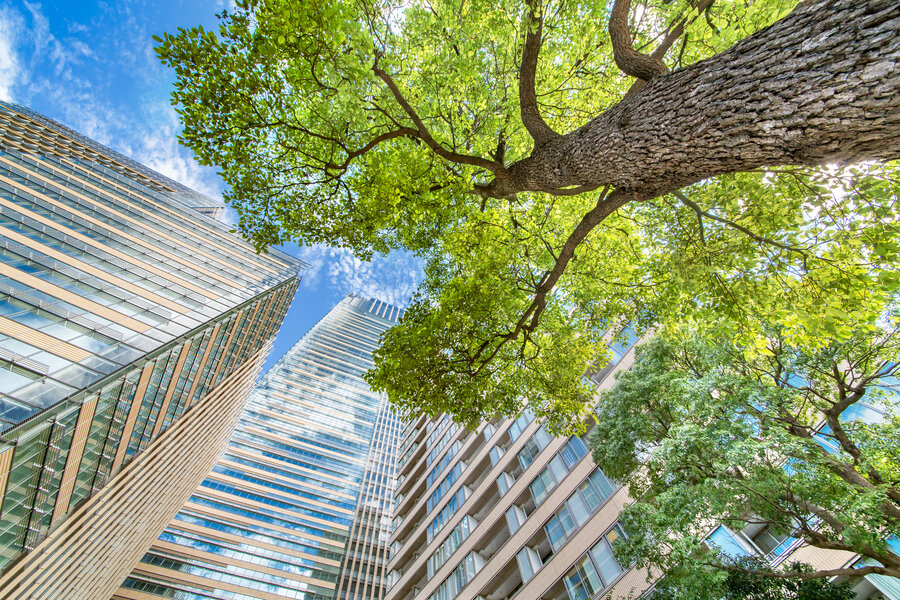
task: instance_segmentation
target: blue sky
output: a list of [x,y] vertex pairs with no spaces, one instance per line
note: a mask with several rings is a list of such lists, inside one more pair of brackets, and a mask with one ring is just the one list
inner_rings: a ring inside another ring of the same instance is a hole
[[[170,177],[215,198],[221,198],[223,186],[214,169],[199,166],[176,139],[180,126],[168,98],[173,75],[156,60],[151,36],[193,25],[216,26],[215,14],[226,8],[226,0],[112,0],[108,1],[62,0],[41,3],[16,0],[0,0],[0,97],[34,109]],[[270,357],[269,366],[346,294],[355,292],[404,306],[422,276],[420,262],[410,255],[397,253],[365,263],[341,248],[291,246],[284,249],[312,265],[306,274]]]

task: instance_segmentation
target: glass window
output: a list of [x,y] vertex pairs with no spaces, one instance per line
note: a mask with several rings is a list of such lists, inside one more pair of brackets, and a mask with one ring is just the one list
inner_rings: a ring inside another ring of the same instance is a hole
[[497,480],[497,485],[501,496],[505,495],[509,490],[515,482],[515,480],[512,476],[505,472],[501,472],[501,473]]
[[527,518],[527,516],[522,508],[516,505],[512,505],[506,512],[505,514],[510,534],[511,534],[518,530]]
[[607,587],[622,573],[622,569],[612,552],[612,545],[621,535],[621,530],[619,525],[617,525],[609,532],[590,550],[590,554],[593,560],[597,570],[603,582],[603,586]]
[[883,421],[885,417],[883,413],[863,403],[857,403],[850,406],[840,414],[841,421],[847,421],[860,420],[870,424],[874,424]]
[[584,499],[587,504],[588,508],[592,511],[602,504],[612,495],[613,489],[612,485],[599,468],[597,468],[580,487]]
[[515,441],[520,436],[522,432],[530,423],[533,419],[533,415],[526,409],[510,426],[508,430],[509,434],[510,440]]
[[551,473],[556,483],[560,482],[565,478],[568,473],[568,470],[559,454],[557,454],[551,460],[547,467]]
[[602,589],[601,581],[589,558],[586,555],[564,578],[565,586],[570,600],[588,600],[596,593]]
[[732,532],[724,526],[720,526],[707,537],[707,541],[721,550],[724,554],[733,558],[745,557],[749,555]]
[[625,326],[615,338],[616,342],[610,345],[610,349],[612,353],[612,362],[616,363],[620,361],[637,340],[637,337],[630,326]]
[[578,462],[583,457],[587,454],[587,447],[581,439],[576,437],[571,437],[562,449],[560,453],[567,467],[571,470]]
[[556,551],[561,546],[566,534],[565,530],[559,520],[558,516],[555,516],[550,519],[545,527],[546,534],[553,550]]
[[517,560],[520,572],[523,582],[530,580],[534,575],[542,566],[542,562],[539,556],[535,550],[526,546],[517,555]]
[[591,512],[588,508],[579,490],[577,490],[567,501],[567,506],[574,520],[579,526],[584,524],[590,516]]
[[20,368],[8,364],[0,363],[0,392],[5,393],[10,393],[28,383],[38,378],[38,376]]
[[518,454],[518,459],[523,471],[527,469],[533,462],[540,452],[540,447],[535,443],[534,439],[529,439]]
[[529,487],[536,506],[539,506],[546,498],[555,485],[555,483],[548,469],[545,468],[536,478]]
[[547,446],[552,439],[545,429],[543,425],[539,427],[532,437],[532,439],[534,442],[541,450]]
[[434,508],[448,491],[462,472],[462,463],[457,463],[451,470],[438,487],[427,500],[427,512],[431,512]]
[[546,527],[547,536],[554,551],[563,545],[563,541],[574,531],[576,527],[575,522],[568,508],[564,506],[548,523]]

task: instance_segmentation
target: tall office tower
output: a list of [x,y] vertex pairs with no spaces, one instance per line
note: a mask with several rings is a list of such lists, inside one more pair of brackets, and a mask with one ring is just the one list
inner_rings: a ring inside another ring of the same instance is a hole
[[23,107],[4,103],[0,105],[0,570],[0,598],[108,598],[209,470],[227,441],[297,285],[298,261],[278,252],[260,256],[219,221],[203,214],[215,210],[215,202]]
[[[405,424],[401,433],[396,503],[389,569],[390,588],[384,600],[592,600],[646,597],[650,587],[646,571],[618,563],[611,546],[625,532],[616,521],[620,512],[630,501],[625,490],[609,479],[594,465],[584,441],[578,438],[551,437],[528,413],[515,420],[493,421],[472,432],[460,428],[446,417],[429,420],[423,417]],[[785,561],[800,561],[826,569],[855,564],[858,556],[815,549],[754,524],[739,532],[712,526],[708,540],[735,556],[743,554],[764,557],[774,567]],[[589,377],[603,389],[613,386],[615,373],[634,364],[634,337],[625,335],[626,341],[612,346],[613,361]],[[856,584],[857,600],[900,600],[900,580],[882,576],[868,576]],[[865,407],[867,420],[877,418],[878,407]]]
[[381,302],[350,296],[337,305],[273,366],[257,385],[224,455],[113,597],[118,600],[149,600],[161,597],[198,600],[303,598],[307,600],[330,600],[340,598],[381,599],[388,540],[398,424],[383,397],[371,391],[360,376],[369,368],[381,334],[399,318],[401,311]]

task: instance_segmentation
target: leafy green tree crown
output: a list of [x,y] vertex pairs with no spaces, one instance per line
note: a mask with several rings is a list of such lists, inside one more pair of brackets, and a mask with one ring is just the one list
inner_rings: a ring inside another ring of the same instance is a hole
[[401,406],[433,414],[447,411],[465,423],[528,405],[558,427],[576,427],[590,410],[591,391],[579,377],[606,356],[607,333],[628,320],[638,326],[723,313],[744,322],[740,336],[751,346],[764,340],[753,315],[774,316],[797,343],[873,327],[888,294],[897,288],[897,166],[888,162],[900,156],[900,71],[896,70],[898,5],[894,0],[768,0],[741,2],[730,0],[331,0],[327,1],[239,0],[234,12],[222,12],[218,29],[188,28],[159,38],[158,55],[177,75],[173,99],[184,125],[182,140],[205,164],[218,166],[229,188],[226,198],[240,213],[240,229],[260,248],[290,240],[346,246],[363,258],[403,246],[426,259],[426,279],[402,323],[386,336],[368,381]]
[[896,386],[900,345],[897,315],[889,315],[875,333],[863,332],[812,351],[790,344],[778,326],[769,330],[767,345],[757,354],[730,340],[709,341],[691,328],[665,331],[640,348],[635,367],[621,374],[612,388],[601,396],[591,440],[594,459],[607,475],[623,483],[635,501],[619,517],[632,534],[617,548],[623,560],[672,572],[674,585],[685,585],[680,578],[709,577],[745,572],[706,539],[719,522],[738,532],[751,524],[825,550],[842,550],[873,559],[866,567],[797,572],[762,568],[766,577],[806,579],[874,573],[900,577],[900,557],[890,550],[887,541],[900,533],[900,415],[900,386]]

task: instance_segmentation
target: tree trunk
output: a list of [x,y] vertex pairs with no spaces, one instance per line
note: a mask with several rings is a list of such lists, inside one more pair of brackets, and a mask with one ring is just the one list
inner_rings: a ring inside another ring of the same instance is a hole
[[783,19],[745,39],[723,53],[651,81],[640,92],[618,104],[575,131],[541,145],[528,157],[511,165],[505,175],[496,178],[484,192],[499,198],[520,191],[548,191],[573,186],[613,186],[640,199],[654,197],[713,176],[765,166],[900,159],[900,0],[817,0],[804,2]]

